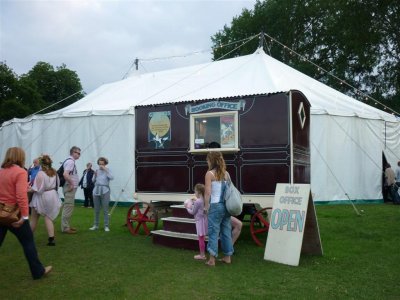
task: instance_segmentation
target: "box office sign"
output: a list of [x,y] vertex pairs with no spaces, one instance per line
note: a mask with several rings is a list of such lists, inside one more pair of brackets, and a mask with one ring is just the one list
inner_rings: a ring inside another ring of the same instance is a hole
[[279,183],[276,187],[273,209],[271,215],[269,231],[265,250],[264,259],[289,265],[298,266],[301,253],[322,255],[322,248],[316,214],[314,204],[312,200],[310,184],[285,184]]

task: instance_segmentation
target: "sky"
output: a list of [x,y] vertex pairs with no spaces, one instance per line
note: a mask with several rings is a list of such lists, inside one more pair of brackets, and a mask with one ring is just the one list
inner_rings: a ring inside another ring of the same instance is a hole
[[65,64],[67,68],[77,72],[85,92],[89,93],[103,84],[121,80],[131,70],[135,58],[139,58],[139,72],[152,72],[211,61],[211,36],[223,29],[225,24],[229,27],[233,18],[240,15],[244,8],[252,9],[256,1],[226,0],[207,1],[203,0],[160,1],[116,0],[0,0],[0,61],[5,62],[18,76],[27,73],[37,62],[42,61],[49,63],[55,67]]

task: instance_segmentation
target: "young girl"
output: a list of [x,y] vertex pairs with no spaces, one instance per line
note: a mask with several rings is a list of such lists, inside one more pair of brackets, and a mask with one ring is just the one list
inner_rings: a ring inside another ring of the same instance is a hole
[[194,256],[194,259],[199,260],[206,260],[205,251],[205,237],[207,234],[207,228],[208,226],[207,217],[204,213],[204,200],[205,186],[202,184],[196,184],[194,188],[195,194],[195,199],[190,199],[195,202],[189,201],[185,201],[185,206],[187,210],[190,214],[194,215],[199,243],[200,254]]

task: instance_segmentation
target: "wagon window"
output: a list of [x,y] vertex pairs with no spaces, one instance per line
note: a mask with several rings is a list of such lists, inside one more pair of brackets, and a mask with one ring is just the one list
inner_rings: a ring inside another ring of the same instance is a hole
[[232,151],[238,151],[238,115],[236,111],[234,112],[222,112],[218,113],[196,114],[191,115],[190,126],[191,127],[190,134],[191,146],[190,152],[204,152],[209,151],[212,149],[225,152]]

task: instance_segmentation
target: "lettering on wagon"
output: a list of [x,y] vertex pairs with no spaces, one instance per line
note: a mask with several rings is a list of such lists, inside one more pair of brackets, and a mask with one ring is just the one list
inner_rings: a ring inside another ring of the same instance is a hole
[[243,110],[244,112],[246,101],[242,99],[237,102],[217,101],[213,101],[204,103],[197,105],[191,105],[189,104],[185,106],[185,110],[186,116],[189,112],[189,114],[193,114],[212,109],[219,109],[235,111]]

